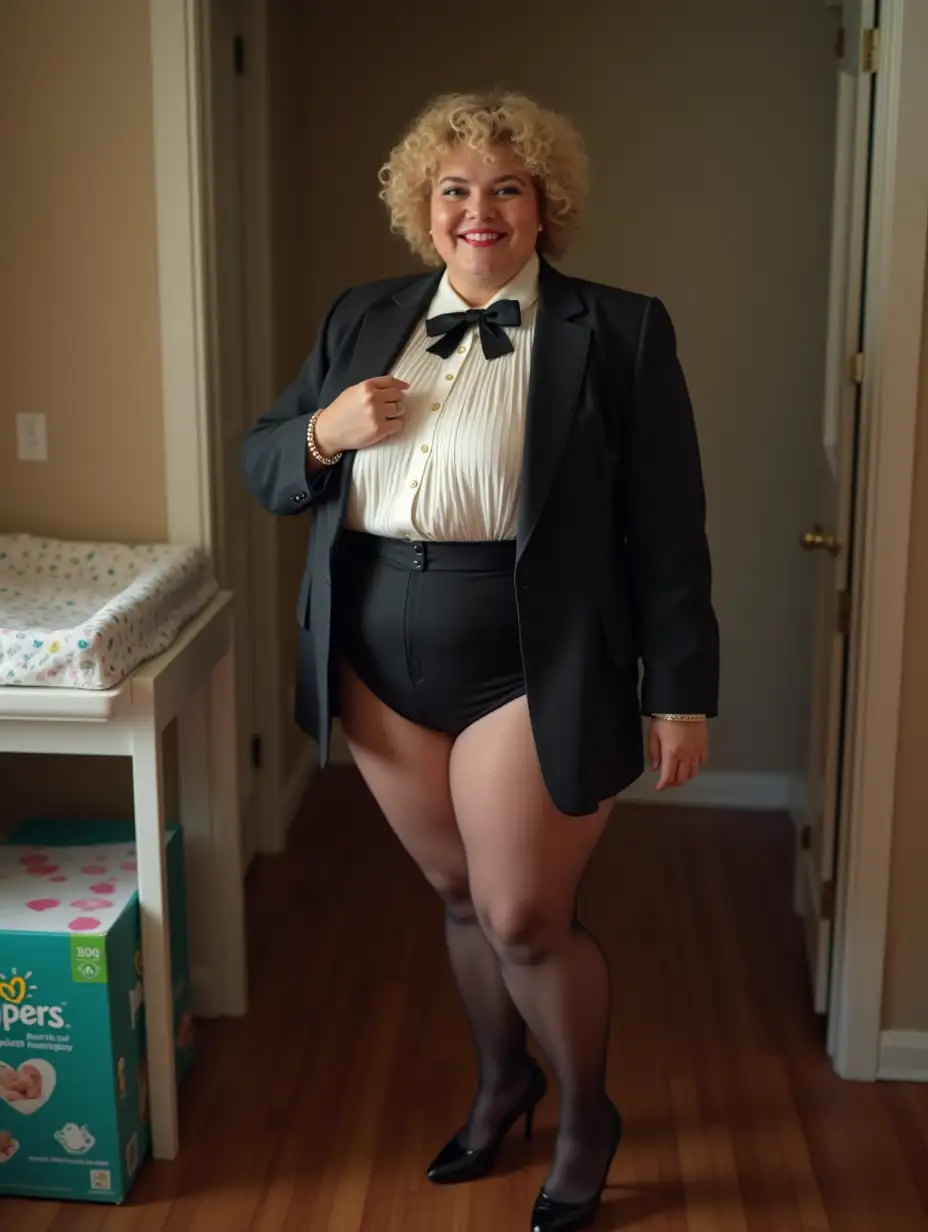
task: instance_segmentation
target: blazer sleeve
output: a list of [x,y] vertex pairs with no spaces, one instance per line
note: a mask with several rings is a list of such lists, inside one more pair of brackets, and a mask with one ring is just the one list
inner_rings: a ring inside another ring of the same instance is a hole
[[244,441],[243,450],[243,468],[247,485],[264,509],[273,514],[288,515],[303,512],[324,497],[339,466],[327,467],[315,473],[308,470],[307,430],[310,418],[318,408],[318,399],[331,362],[333,351],[333,317],[347,290],[329,308],[322,323],[315,345],[297,377],[279,397],[272,408],[257,420]]
[[691,401],[677,355],[675,332],[669,315],[661,300],[650,299],[645,309],[636,358],[632,407],[625,424],[621,466],[622,520],[637,641],[643,664],[641,712],[717,715],[719,678],[719,631],[711,599],[712,578],[709,548],[705,529],[706,507],[700,455]]

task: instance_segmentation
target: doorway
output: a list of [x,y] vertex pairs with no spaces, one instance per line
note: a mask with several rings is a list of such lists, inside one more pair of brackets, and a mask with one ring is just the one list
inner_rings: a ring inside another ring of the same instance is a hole
[[803,787],[804,808],[797,831],[795,905],[803,920],[815,1012],[826,1014],[832,993],[835,892],[841,835],[842,805],[847,796],[843,779],[848,765],[849,678],[852,661],[853,565],[865,372],[866,367],[864,317],[867,276],[867,226],[874,153],[873,126],[880,29],[875,0],[848,0],[838,8],[840,24],[836,35],[836,119],[828,283],[827,338],[824,360],[823,409],[814,519],[799,540],[801,547],[815,556],[810,569],[814,596],[809,712],[810,722],[807,774]]
[[278,782],[280,705],[275,637],[277,621],[277,558],[275,528],[250,497],[243,480],[240,461],[243,438],[268,398],[271,329],[266,266],[266,147],[261,135],[265,123],[263,82],[258,70],[263,56],[259,7],[240,0],[210,0],[200,8],[202,57],[206,304],[208,335],[213,551],[220,584],[236,593],[236,671],[243,854],[246,867],[256,852],[280,851]]

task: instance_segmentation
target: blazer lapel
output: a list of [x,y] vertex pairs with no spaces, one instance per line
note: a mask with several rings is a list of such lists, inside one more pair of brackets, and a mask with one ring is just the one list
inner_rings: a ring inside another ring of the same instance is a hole
[[[419,320],[427,309],[438,287],[443,270],[417,279],[390,298],[376,304],[365,314],[348,366],[345,389],[367,379],[387,374],[399,356]],[[343,464],[344,478],[340,492],[342,506],[346,506],[355,454],[353,450],[346,457]]]
[[571,280],[543,261],[540,272],[538,316],[534,339],[527,405],[522,482],[517,531],[517,558],[521,556],[536,526],[558,467],[576,411],[592,332],[583,319],[586,309]]
[[440,272],[417,279],[392,297],[374,305],[364,317],[349,364],[347,386],[354,385],[366,379],[387,374],[395,362],[434,295],[441,277]]

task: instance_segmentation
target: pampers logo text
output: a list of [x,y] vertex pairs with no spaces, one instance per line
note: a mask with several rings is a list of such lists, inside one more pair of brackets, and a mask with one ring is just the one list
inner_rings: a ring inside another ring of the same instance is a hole
[[23,977],[14,970],[10,979],[0,972],[0,1024],[5,1032],[9,1032],[17,1024],[29,1027],[43,1027],[60,1029],[65,1026],[62,1006],[50,1006],[31,1003],[26,1003],[26,998],[37,992],[36,986],[27,983],[33,973],[27,972]]

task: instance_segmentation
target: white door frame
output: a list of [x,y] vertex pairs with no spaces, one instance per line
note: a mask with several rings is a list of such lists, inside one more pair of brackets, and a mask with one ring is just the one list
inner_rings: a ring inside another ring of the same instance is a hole
[[[270,137],[270,112],[267,39],[267,6],[264,0],[242,0],[246,54],[245,97],[246,194],[244,204],[245,228],[252,240],[245,262],[246,295],[251,309],[249,317],[249,397],[258,414],[271,406],[277,395],[274,358],[275,318],[274,314]],[[258,512],[260,547],[256,561],[255,592],[263,597],[254,614],[254,628],[262,647],[257,684],[258,710],[263,747],[260,802],[259,850],[268,855],[283,852],[292,815],[284,799],[281,716],[283,707],[278,651],[280,636],[280,586],[277,519],[262,511]]]
[[[867,1081],[879,1075],[891,851],[916,411],[918,392],[928,210],[928,73],[928,6],[921,0],[883,0],[881,57],[876,86],[875,154],[869,244],[859,508],[851,639],[853,661],[846,811],[842,823],[829,1047],[838,1074]],[[202,208],[204,170],[200,133],[199,29],[196,0],[151,0],[166,464],[170,538],[176,542],[210,543],[210,483]],[[262,324],[256,394],[272,399],[269,186],[265,175],[258,194],[256,277]],[[263,3],[249,0],[256,27],[251,31],[249,71],[257,76],[266,133],[266,64]],[[269,645],[276,644],[277,540],[269,524],[267,561]],[[279,849],[284,840],[279,773],[274,773],[276,808],[266,816],[268,849]],[[279,691],[275,663],[270,683]]]
[[[169,541],[214,548],[213,468],[220,451],[210,447],[214,422],[210,381],[210,308],[212,302],[205,213],[210,174],[203,133],[205,92],[203,43],[207,29],[198,0],[150,0],[152,75],[168,532]],[[253,310],[249,330],[250,400],[255,407],[269,407],[274,397],[269,168],[267,162],[266,6],[259,0],[247,0],[245,36],[249,57],[246,142],[256,170],[245,207],[251,238],[246,256],[246,295]],[[257,707],[265,755],[259,779],[259,851],[276,852],[284,848],[286,829],[281,800],[281,694],[276,649],[279,639],[277,531],[273,518],[263,517],[255,590],[265,598],[256,617],[259,661]]]
[[201,115],[198,55],[198,18],[195,0],[150,0],[150,15],[161,344],[162,391],[169,542],[199,545],[211,550],[213,545],[211,478],[209,460],[209,414],[204,271],[203,201],[204,193],[200,130]]

